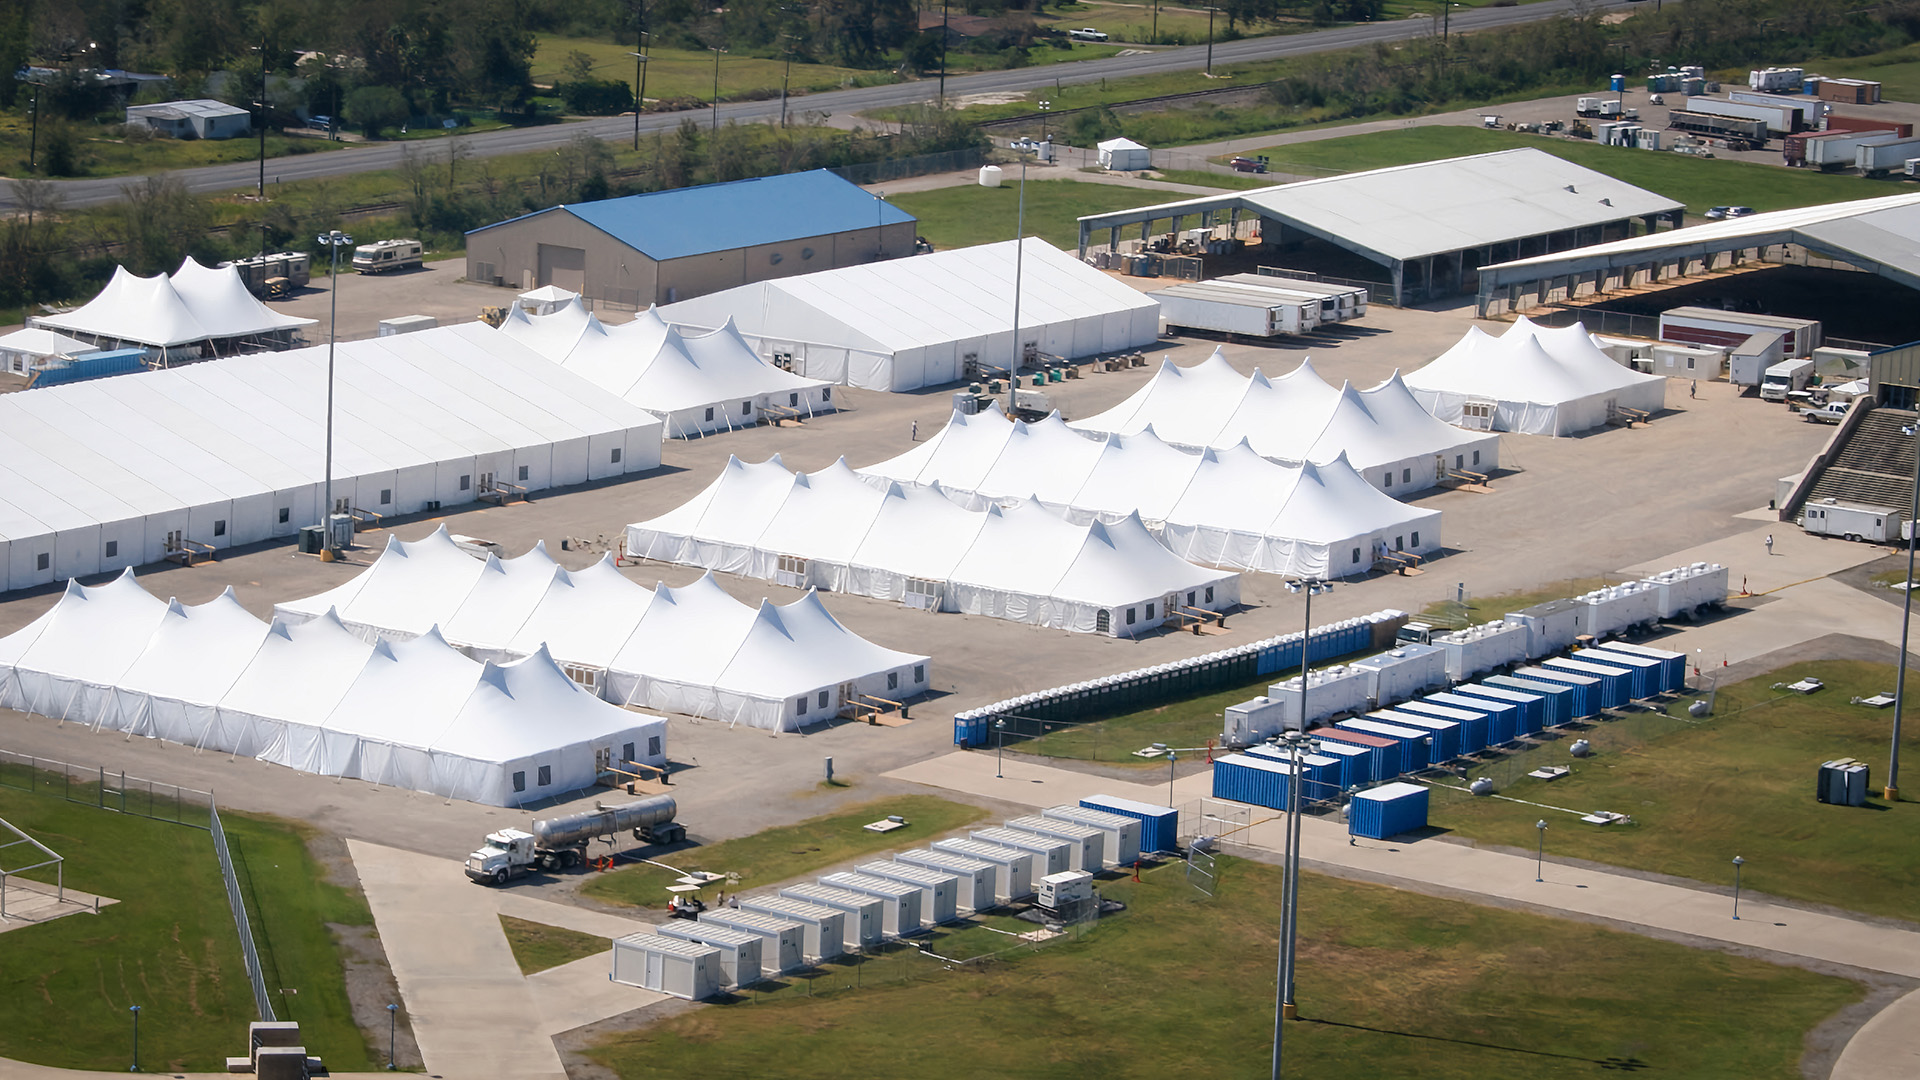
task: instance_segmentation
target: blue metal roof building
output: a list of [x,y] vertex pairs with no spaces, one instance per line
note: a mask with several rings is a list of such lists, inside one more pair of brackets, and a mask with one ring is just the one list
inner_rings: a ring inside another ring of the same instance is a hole
[[752,282],[913,254],[916,218],[828,171],[820,170],[649,193],[539,211],[468,232],[468,279],[527,289],[553,284],[614,305],[637,307],[681,300]]

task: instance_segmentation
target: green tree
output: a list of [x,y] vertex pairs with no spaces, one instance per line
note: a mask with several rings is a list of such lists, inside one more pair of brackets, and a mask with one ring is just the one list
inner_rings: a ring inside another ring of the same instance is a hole
[[382,129],[405,121],[410,114],[405,98],[399,91],[387,86],[364,86],[350,92],[345,99],[343,110],[346,120],[363,131],[368,138],[376,138]]

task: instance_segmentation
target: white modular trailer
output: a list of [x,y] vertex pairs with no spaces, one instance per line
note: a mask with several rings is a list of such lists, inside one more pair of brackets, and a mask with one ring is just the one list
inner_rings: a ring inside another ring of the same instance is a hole
[[995,899],[1002,904],[1025,899],[1033,895],[1035,857],[1030,851],[969,839],[951,839],[935,840],[930,846],[937,850],[962,855],[992,864],[995,868]]
[[1816,97],[1806,96],[1793,96],[1737,90],[1728,91],[1727,98],[1731,101],[1791,110],[1796,113],[1797,130],[1806,130],[1817,126],[1824,118],[1830,107],[1828,103]]
[[1283,704],[1271,696],[1263,695],[1223,709],[1222,744],[1229,746],[1244,746],[1259,742],[1285,729]]
[[1447,683],[1446,652],[1438,646],[1409,643],[1380,654],[1353,662],[1353,667],[1369,674],[1368,696],[1377,708],[1410,698],[1421,692]]
[[757,934],[725,927],[715,923],[670,920],[655,927],[655,932],[662,936],[706,946],[718,950],[723,981],[721,989],[739,989],[753,985],[766,977],[762,964],[762,949],[767,939]]
[[1130,867],[1139,860],[1140,850],[1141,823],[1138,819],[1068,804],[1042,810],[1041,817],[1091,826],[1103,831],[1105,845],[1102,856],[1107,866]]
[[1723,564],[1700,562],[1658,573],[1642,580],[1657,587],[1659,619],[1689,618],[1724,604],[1728,594],[1729,571]]
[[995,827],[970,831],[970,839],[1000,845],[1028,852],[1034,856],[1034,876],[1038,878],[1074,869],[1072,842],[1005,827]]
[[1445,672],[1449,679],[1456,682],[1468,679],[1478,674],[1521,662],[1526,658],[1527,630],[1523,625],[1503,621],[1474,626],[1433,637],[1432,642],[1445,652]]
[[[1728,369],[1728,349],[1705,346],[1662,343],[1652,348],[1651,373],[1673,378],[1716,380]],[[1774,339],[1773,350],[1778,351],[1778,335],[1769,335]],[[1758,348],[1759,352],[1766,353],[1766,348]],[[1759,380],[1756,374],[1753,383]]]
[[788,919],[751,911],[727,908],[718,908],[700,913],[698,923],[758,935],[762,940],[760,963],[763,977],[777,977],[799,969],[806,963],[805,930],[801,924]]
[[896,862],[875,861],[855,867],[859,874],[915,886],[921,890],[921,918],[924,925],[931,926],[955,922],[960,918],[958,901],[961,885],[960,878],[952,872]]
[[1528,659],[1535,659],[1555,653],[1571,645],[1579,635],[1586,633],[1590,609],[1585,603],[1572,599],[1558,599],[1529,607],[1523,611],[1507,613],[1504,620],[1526,626],[1528,632],[1526,654]]
[[611,980],[688,1000],[704,1000],[720,992],[727,980],[722,967],[721,949],[654,933],[642,932],[613,940]]
[[1099,828],[1074,822],[1050,819],[1035,814],[1011,819],[1006,822],[1007,828],[1071,843],[1069,869],[1099,874],[1104,868],[1105,835]]
[[1200,330],[1254,337],[1310,333],[1321,326],[1322,298],[1271,287],[1208,280],[1175,285],[1149,294],[1161,307],[1161,316],[1169,329]]
[[959,911],[978,913],[996,907],[995,888],[997,873],[995,866],[983,860],[942,850],[922,849],[894,854],[894,861],[903,865],[918,867],[954,875],[958,883],[956,902]]
[[1364,711],[1369,707],[1378,678],[1377,671],[1354,665],[1334,665],[1308,672],[1303,695],[1301,676],[1296,676],[1270,686],[1267,698],[1279,705],[1279,724],[1248,741],[1257,741],[1281,730],[1300,730],[1317,722],[1343,714]]
[[888,903],[881,898],[837,887],[817,884],[800,884],[780,889],[780,895],[785,898],[804,902],[843,912],[843,943],[848,949],[861,949],[880,944],[885,939],[885,909]]
[[841,910],[781,896],[756,896],[739,899],[740,909],[773,917],[798,924],[803,931],[803,946],[807,959],[812,962],[834,959],[844,953],[846,914]]
[[918,885],[855,872],[840,872],[822,876],[817,880],[819,884],[882,900],[882,931],[885,936],[895,938],[920,932],[925,921],[922,912],[922,889]]
[[1892,171],[1904,172],[1905,162],[1909,159],[1920,156],[1920,139],[1895,137],[1876,140],[1860,144],[1856,149],[1855,167],[1863,173],[1871,174]]
[[1720,309],[1688,306],[1673,308],[1661,313],[1657,334],[1661,340],[1730,349],[1741,345],[1754,334],[1765,331],[1780,332],[1783,336],[1782,348],[1786,357],[1805,357],[1822,344],[1822,325],[1819,320],[1724,311]]
[[1659,619],[1660,595],[1658,587],[1638,580],[1593,591],[1575,599],[1588,605],[1589,611],[1585,632],[1597,639],[1612,636],[1636,627],[1649,627]]
[[1906,516],[1905,511],[1839,501],[1829,498],[1817,503],[1810,503],[1804,508],[1801,523],[1806,532],[1817,535],[1839,536],[1849,540],[1863,540],[1879,543],[1900,539],[1904,536],[1902,529]]
[[1319,321],[1322,325],[1355,320],[1366,314],[1370,296],[1368,288],[1306,279],[1243,273],[1226,275],[1209,280],[1225,284],[1254,285],[1317,298],[1321,301]]

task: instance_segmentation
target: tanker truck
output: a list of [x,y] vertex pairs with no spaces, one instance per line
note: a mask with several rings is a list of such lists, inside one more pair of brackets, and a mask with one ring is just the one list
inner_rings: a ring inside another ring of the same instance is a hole
[[595,839],[630,830],[635,840],[660,845],[675,844],[685,839],[685,829],[675,821],[677,806],[672,795],[660,794],[619,806],[596,805],[596,809],[533,821],[531,833],[512,828],[488,834],[483,847],[469,855],[464,868],[471,881],[502,886],[511,878],[537,869],[544,871],[577,867],[586,861],[588,845]]

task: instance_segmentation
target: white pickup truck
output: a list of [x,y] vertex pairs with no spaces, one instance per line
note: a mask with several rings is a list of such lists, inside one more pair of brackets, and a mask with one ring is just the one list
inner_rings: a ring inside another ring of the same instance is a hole
[[1073,40],[1096,42],[1105,42],[1109,40],[1109,35],[1092,28],[1082,28],[1068,31],[1068,37]]
[[1841,402],[1833,401],[1801,412],[1803,419],[1808,422],[1835,424],[1841,423],[1848,413],[1850,402]]

